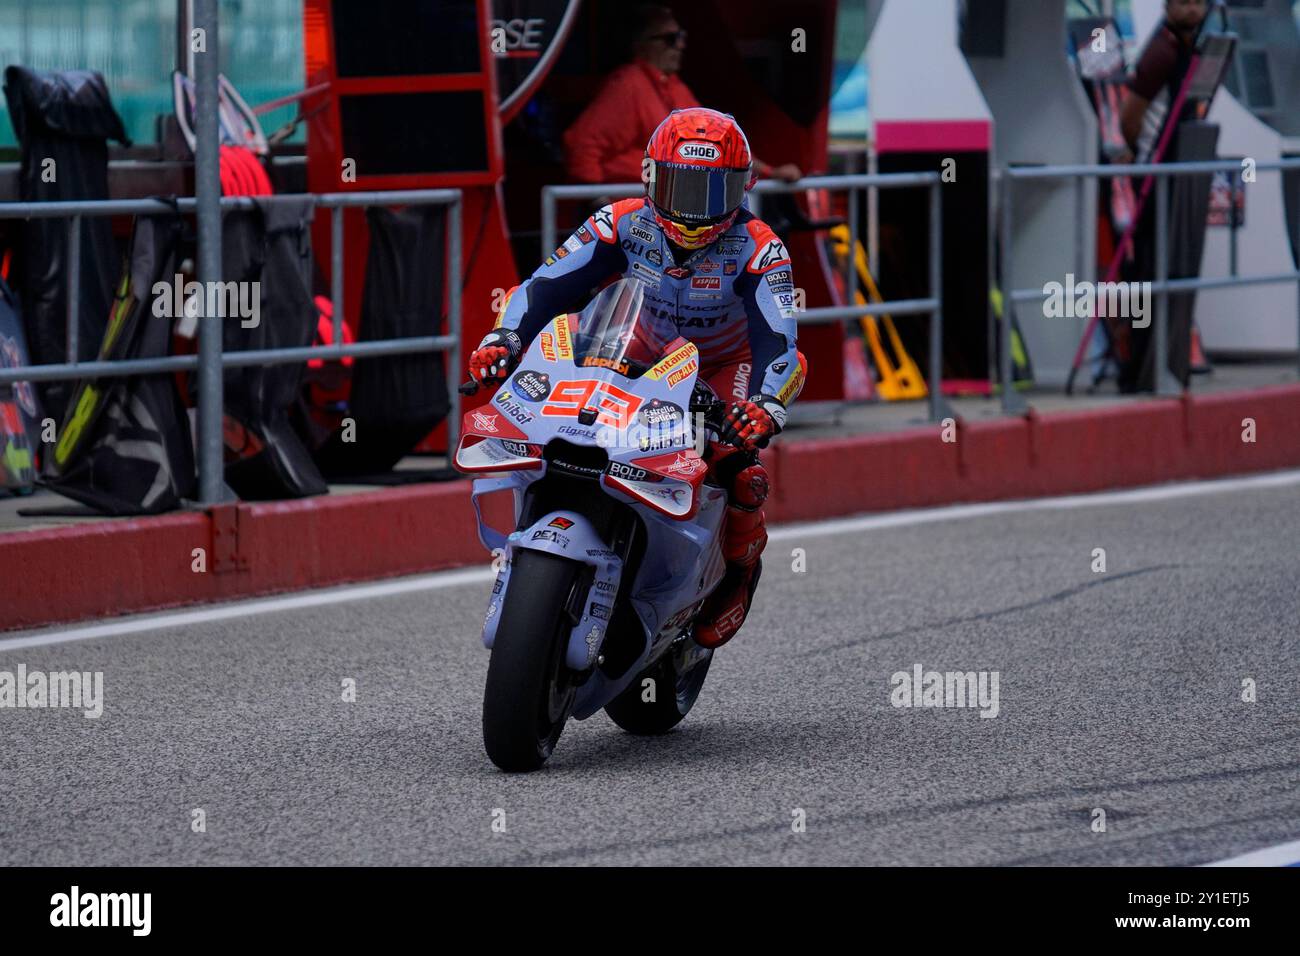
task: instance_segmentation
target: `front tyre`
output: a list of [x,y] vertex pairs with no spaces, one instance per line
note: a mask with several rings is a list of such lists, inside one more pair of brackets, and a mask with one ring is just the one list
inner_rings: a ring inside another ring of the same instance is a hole
[[606,714],[623,730],[638,736],[660,735],[668,732],[684,718],[693,706],[701,690],[711,662],[712,651],[699,647],[689,635],[678,638],[668,653],[646,670],[605,707]]
[[574,625],[570,610],[583,569],[581,564],[543,552],[518,549],[513,558],[513,566],[490,659],[483,704],[483,730],[486,752],[495,765],[506,772],[528,772],[540,768],[549,758],[571,712],[575,695],[575,674],[566,666],[565,655],[568,637]]

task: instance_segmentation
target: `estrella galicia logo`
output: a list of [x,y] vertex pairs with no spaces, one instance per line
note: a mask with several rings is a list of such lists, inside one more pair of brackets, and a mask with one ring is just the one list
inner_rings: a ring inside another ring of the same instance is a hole
[[675,428],[684,421],[684,413],[682,407],[674,403],[655,399],[643,406],[638,413],[638,419],[641,424],[649,428],[660,429],[668,427]]
[[645,258],[654,265],[658,266],[662,266],[663,262],[663,257],[661,252],[657,249],[651,249],[646,252]]
[[516,391],[529,401],[535,402],[543,400],[550,394],[551,386],[549,375],[545,372],[539,373],[532,370],[522,370],[513,377],[512,383]]

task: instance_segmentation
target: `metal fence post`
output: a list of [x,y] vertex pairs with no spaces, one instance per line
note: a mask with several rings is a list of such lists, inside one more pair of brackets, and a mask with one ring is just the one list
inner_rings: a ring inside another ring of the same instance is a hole
[[461,411],[461,398],[459,390],[459,375],[462,347],[462,247],[462,195],[458,195],[448,209],[447,222],[448,237],[447,268],[450,285],[448,289],[448,320],[449,332],[455,340],[451,348],[447,350],[446,375],[449,394],[449,415],[447,421],[448,465],[452,464],[459,438]]
[[[204,37],[204,52],[195,54],[195,189],[198,230],[198,275],[204,291],[220,281],[222,268],[218,107],[218,21],[217,0],[194,0],[194,26]],[[222,353],[222,321],[220,315],[208,315],[207,303],[213,298],[201,292],[198,362],[198,436],[199,502],[204,505],[216,504],[224,498],[222,425],[223,406]]]
[[1004,167],[1001,180],[999,199],[1001,203],[1000,233],[1000,280],[1002,299],[1001,333],[999,337],[999,369],[1001,393],[1001,410],[1006,415],[1022,415],[1027,409],[1027,405],[1015,389],[1012,368],[1012,318],[1014,306],[1013,249],[1013,207],[1012,203],[1014,180],[1009,167]]
[[539,259],[544,259],[552,254],[558,244],[556,238],[556,203],[555,196],[550,186],[544,186],[541,191],[541,253]]
[[939,422],[953,415],[942,393],[943,286],[942,239],[942,181],[936,176],[930,187],[929,243],[930,247],[930,296],[937,302],[930,314],[929,342],[929,373],[930,417],[932,422]]
[[341,348],[343,344],[344,276],[344,207],[334,206],[330,209],[331,221],[331,302],[333,337],[335,346]]
[[[1169,372],[1168,335],[1169,291],[1162,288],[1156,295],[1156,323],[1153,346],[1155,353],[1154,357],[1153,388],[1156,395],[1175,396],[1180,393],[1180,388]],[[1158,176],[1156,186],[1157,191],[1156,214],[1156,284],[1162,287],[1168,280],[1168,227],[1170,176]]]
[[67,226],[68,260],[66,315],[66,360],[70,365],[79,361],[79,330],[81,255],[81,216],[74,215],[69,218]]

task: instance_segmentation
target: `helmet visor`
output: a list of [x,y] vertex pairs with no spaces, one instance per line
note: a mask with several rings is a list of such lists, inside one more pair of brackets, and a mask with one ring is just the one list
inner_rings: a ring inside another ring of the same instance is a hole
[[750,175],[750,169],[709,168],[657,162],[652,165],[651,176],[647,189],[653,203],[674,218],[704,222],[726,216],[741,204]]

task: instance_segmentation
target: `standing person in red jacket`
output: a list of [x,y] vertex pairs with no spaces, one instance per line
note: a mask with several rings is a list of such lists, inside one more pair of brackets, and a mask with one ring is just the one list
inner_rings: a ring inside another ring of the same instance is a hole
[[[616,69],[607,78],[598,95],[563,135],[569,176],[576,182],[621,183],[641,181],[645,144],[666,115],[674,110],[701,106],[679,75],[687,36],[668,6],[644,3],[633,10],[633,60]],[[802,173],[794,163],[772,167],[756,159],[755,168],[759,178],[775,177],[793,183]]]

